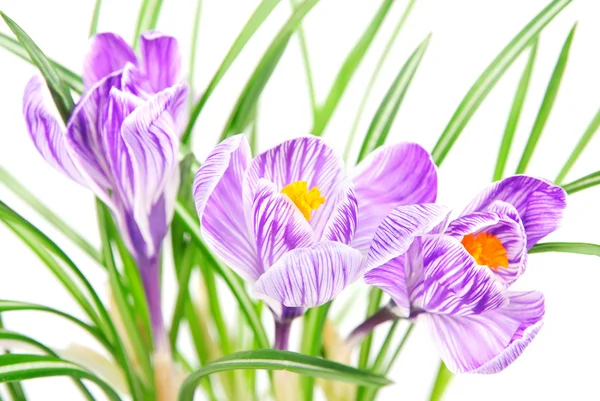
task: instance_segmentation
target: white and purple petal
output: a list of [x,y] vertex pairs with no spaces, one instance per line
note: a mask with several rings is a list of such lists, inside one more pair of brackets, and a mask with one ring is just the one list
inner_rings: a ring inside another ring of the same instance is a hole
[[[327,240],[339,242],[350,245],[356,229],[358,214],[358,205],[354,188],[352,182],[345,180],[340,185],[340,187],[333,199],[322,207],[332,207],[333,211],[330,214],[329,221],[326,223],[322,237]],[[315,233],[317,238],[321,237],[320,233]]]
[[509,301],[506,305],[498,309],[480,314],[461,316],[438,314],[429,314],[423,316],[428,322],[441,357],[451,372],[458,373],[497,373],[505,368],[521,355],[523,351],[539,331],[543,323],[544,307],[543,294],[533,291],[531,292],[509,292],[507,296]]
[[267,180],[260,179],[253,203],[253,233],[256,240],[256,247],[259,258],[265,271],[287,252],[297,248],[311,247],[314,243],[314,234],[312,228],[299,210],[287,196],[275,190],[275,186]]
[[386,216],[397,206],[404,205],[435,202],[437,194],[437,171],[429,153],[419,145],[414,143],[401,143],[380,148],[372,153],[358,165],[352,177],[355,186],[359,207],[359,218],[357,230],[353,242],[353,246],[364,252],[368,250],[375,231]]
[[260,277],[254,286],[254,294],[259,298],[265,300],[277,315],[282,314],[282,306],[289,307],[313,307],[321,305],[333,299],[346,287],[360,277],[362,271],[363,257],[360,252],[344,244],[337,242],[324,241],[311,248],[296,249],[287,253]]
[[[253,281],[257,280],[263,272],[262,265],[257,256],[255,241],[247,224],[242,193],[242,186],[243,178],[252,159],[249,144],[244,135],[236,135],[225,140],[216,146],[196,173],[194,184],[194,196],[203,236],[208,244],[214,252],[240,275]],[[247,212],[250,216],[251,202]]]
[[513,205],[518,212],[521,219],[527,235],[527,248],[530,248],[541,239],[558,228],[564,210],[566,206],[566,193],[562,188],[544,180],[522,175],[517,175],[495,183],[478,195],[467,207],[463,212],[463,215],[486,210],[495,200],[503,201]]
[[84,59],[83,80],[86,88],[90,88],[103,78],[111,74],[124,68],[127,63],[137,64],[137,59],[131,47],[119,36],[113,33],[106,33],[96,34],[91,40],[90,50]]
[[180,82],[181,80],[181,56],[179,46],[177,41],[174,37],[166,35],[156,31],[150,31],[145,33],[141,37],[141,66],[142,70],[149,81],[154,92],[159,92]]

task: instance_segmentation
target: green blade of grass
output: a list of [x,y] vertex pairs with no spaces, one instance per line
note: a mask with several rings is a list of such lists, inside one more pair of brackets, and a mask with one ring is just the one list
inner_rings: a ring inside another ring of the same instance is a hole
[[382,101],[370,125],[360,150],[357,163],[378,147],[384,144],[402,102],[424,55],[430,40],[431,34],[429,34],[419,45],[402,67]]
[[134,49],[138,47],[140,35],[145,32],[151,30],[155,29],[157,24],[161,9],[163,1],[161,0],[142,0],[142,4],[140,6],[140,10],[138,14],[138,18],[136,26],[135,35],[133,41],[133,47]]
[[[322,347],[323,333],[325,322],[331,305],[331,301],[321,306],[315,308],[311,308],[305,315],[303,319],[304,321],[303,336],[301,344],[301,350],[303,355],[315,356],[319,355]],[[302,377],[300,383],[304,401],[312,401],[314,396],[314,383],[315,381],[313,377]]]
[[320,0],[306,0],[297,8],[280,30],[269,46],[244,88],[233,110],[222,134],[219,141],[221,141],[230,136],[244,131],[252,121],[257,104],[259,98],[287,46],[291,37],[298,27],[301,21],[316,4]]
[[90,37],[96,34],[98,26],[99,19],[102,2],[102,0],[96,0],[93,14],[92,18],[92,22],[91,22],[89,35]]
[[66,123],[74,106],[74,102],[67,86],[46,56],[34,42],[25,32],[22,28],[11,19],[7,15],[0,11],[0,14],[19,42],[27,52],[34,65],[39,69],[45,80],[51,93],[53,99],[61,116]]
[[570,195],[580,191],[600,184],[600,171],[592,173],[562,186],[565,191]]
[[189,121],[182,137],[182,143],[187,144],[190,142],[192,130],[205,104],[220,81],[250,39],[274,9],[280,0],[263,0],[255,10],[248,21],[239,34],[199,100],[192,109]]
[[438,372],[432,391],[429,401],[441,401],[447,387],[454,375],[449,371],[444,363],[440,360],[440,366]]
[[589,142],[597,131],[600,126],[600,110],[598,110],[592,120],[587,127],[582,136],[555,180],[555,184],[559,185],[563,182],[566,176],[569,172]]
[[535,36],[565,7],[569,4],[572,0],[555,0],[546,7],[525,26],[498,55],[480,76],[465,96],[441,135],[432,152],[433,159],[439,165],[441,164],[473,115],[498,81]]
[[577,26],[577,22],[571,30],[565,41],[554,69],[549,82],[530,135],[516,170],[516,174],[524,174],[528,165],[545,126],[557,96],[562,79],[567,63],[571,46]]
[[549,252],[558,252],[567,253],[596,256],[600,257],[600,245],[587,243],[563,242],[552,242],[550,243],[542,243],[534,245],[527,253],[531,254]]
[[531,47],[527,63],[520,78],[506,125],[499,152],[493,177],[493,181],[498,181],[503,177],[512,142],[520,117],[529,86],[530,79],[532,74],[534,62],[536,57],[538,44],[538,38],[536,37]]
[[364,57],[372,42],[394,2],[393,0],[384,0],[369,25],[345,60],[340,69],[324,103],[319,109],[315,123],[312,130],[312,134],[318,136],[322,135],[351,79]]
[[192,29],[192,35],[190,51],[190,57],[188,77],[188,84],[190,89],[190,93],[188,97],[189,105],[191,107],[193,106],[194,90],[194,80],[196,60],[197,47],[199,28],[202,6],[202,0],[197,0],[194,16],[193,24]]
[[344,151],[344,160],[348,160],[357,129],[371,92],[381,70],[390,52],[414,5],[416,0],[410,0],[387,43],[380,57],[368,83],[355,117],[351,130],[348,137]]
[[[303,27],[301,23],[298,27],[297,32],[302,57],[306,76],[306,83],[307,83],[309,99],[313,116],[313,120],[315,120],[317,116],[318,110],[315,88],[314,87],[314,82],[308,49]],[[292,6],[295,11],[299,4],[298,0],[290,0]]]

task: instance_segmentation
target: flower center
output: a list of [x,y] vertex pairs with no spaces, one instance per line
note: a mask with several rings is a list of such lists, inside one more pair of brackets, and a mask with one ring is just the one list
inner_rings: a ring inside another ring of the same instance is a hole
[[289,197],[307,220],[310,220],[312,211],[318,209],[321,205],[325,203],[325,198],[321,196],[319,189],[316,186],[309,190],[308,189],[308,185],[306,181],[298,181],[287,185],[280,191]]
[[500,240],[495,235],[483,232],[475,235],[471,234],[465,235],[462,241],[462,243],[465,248],[473,257],[479,265],[485,265],[497,272],[499,267],[508,268],[508,259],[506,250]]

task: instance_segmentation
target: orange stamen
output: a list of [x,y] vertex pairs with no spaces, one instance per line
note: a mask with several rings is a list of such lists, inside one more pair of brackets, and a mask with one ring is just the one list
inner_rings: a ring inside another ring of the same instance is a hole
[[487,233],[480,233],[475,235],[471,234],[465,235],[462,241],[462,243],[465,248],[473,257],[479,265],[485,265],[497,272],[499,267],[508,268],[508,261],[507,252],[502,243],[495,235]]

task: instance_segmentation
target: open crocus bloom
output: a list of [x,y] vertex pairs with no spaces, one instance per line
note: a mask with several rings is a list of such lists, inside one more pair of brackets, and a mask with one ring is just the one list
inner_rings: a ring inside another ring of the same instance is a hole
[[456,372],[495,373],[505,368],[517,358],[541,328],[544,311],[544,296],[537,291],[526,292],[512,291],[507,288],[525,271],[527,251],[539,240],[557,228],[566,204],[566,194],[561,188],[546,181],[524,176],[514,176],[494,184],[473,200],[458,219],[447,223],[449,210],[433,203],[398,207],[385,219],[376,232],[367,259],[365,282],[380,288],[390,295],[393,301],[393,310],[397,317],[408,318],[420,317],[428,322],[442,358],[450,370]]
[[161,327],[158,269],[158,254],[172,217],[179,180],[178,155],[179,138],[176,122],[184,107],[188,87],[178,82],[180,58],[175,38],[152,32],[142,36],[142,61],[138,63],[130,47],[118,36],[108,33],[94,36],[90,53],[86,59],[83,77],[86,89],[73,111],[65,130],[56,119],[45,98],[48,92],[42,80],[37,77],[32,78],[26,88],[24,96],[24,112],[29,133],[40,153],[53,166],[74,180],[89,188],[111,208],[126,242],[139,265],[147,294],[154,327]]
[[320,305],[332,299],[344,288],[361,275],[364,257],[363,252],[353,246],[355,241],[369,244],[377,224],[372,224],[373,220],[381,221],[390,210],[400,204],[434,201],[437,189],[436,170],[427,152],[416,144],[401,144],[383,148],[359,166],[357,174],[351,181],[344,175],[342,159],[318,137],[304,137],[285,142],[253,158],[245,136],[239,135],[227,139],[216,147],[199,170],[195,178],[194,193],[204,238],[216,254],[243,277],[252,283],[255,295],[267,301],[278,321],[290,321],[310,307]]

